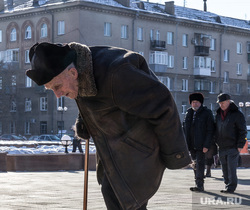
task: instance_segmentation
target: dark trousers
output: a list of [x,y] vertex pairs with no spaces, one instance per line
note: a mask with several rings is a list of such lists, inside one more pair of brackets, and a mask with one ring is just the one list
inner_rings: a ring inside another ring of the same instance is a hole
[[237,169],[239,156],[239,152],[238,149],[234,148],[230,149],[222,150],[219,150],[219,156],[222,168],[223,176],[224,178],[224,182],[226,186],[226,190],[234,192],[237,186],[238,181],[237,174]]
[[198,150],[192,150],[191,152],[190,150],[192,160],[196,162],[196,169],[194,170],[195,174],[195,182],[197,187],[199,188],[203,188],[204,186],[204,178],[205,162],[205,153],[202,152],[204,151]]
[[76,152],[77,147],[79,151],[79,152],[83,153],[81,142],[81,140],[73,139],[73,147],[72,152]]
[[[101,188],[103,196],[106,206],[108,210],[122,210],[122,208],[111,186],[106,176],[107,175],[104,175],[102,183],[102,188]],[[136,210],[146,210],[147,203]]]

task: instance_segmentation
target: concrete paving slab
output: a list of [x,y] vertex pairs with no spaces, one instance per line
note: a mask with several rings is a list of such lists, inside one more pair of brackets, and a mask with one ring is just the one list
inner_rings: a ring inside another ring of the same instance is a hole
[[[56,210],[63,209],[78,210],[83,209],[83,193],[84,171],[59,171],[55,172],[4,172],[0,173],[0,210]],[[236,193],[227,195],[220,193],[224,186],[221,169],[213,169],[211,178],[205,178],[205,192],[201,193],[193,193],[188,189],[194,185],[193,172],[191,169],[171,170],[166,170],[159,190],[149,202],[148,207],[149,210],[172,210],[183,209],[187,210],[196,209],[250,209],[250,168],[245,169],[238,169],[239,184]],[[89,171],[89,177],[88,210],[105,210],[106,208],[102,196],[99,185],[97,184],[95,171]]]

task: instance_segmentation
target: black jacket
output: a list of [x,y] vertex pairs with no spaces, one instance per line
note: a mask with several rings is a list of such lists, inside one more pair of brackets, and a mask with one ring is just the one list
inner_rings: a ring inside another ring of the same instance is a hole
[[[88,137],[88,133],[93,138],[99,158],[97,170],[98,175],[102,167],[123,209],[130,210],[137,209],[151,197],[152,197],[159,187],[163,173],[166,167],[173,169],[184,167],[190,163],[190,159],[176,106],[172,96],[168,89],[162,84],[148,67],[144,58],[139,54],[123,49],[112,47],[93,47],[87,48],[87,46],[74,43],[69,45],[77,51],[77,70],[84,73],[80,75],[79,84],[79,95],[76,100],[82,119],[84,127],[82,130],[86,132],[84,136]],[[92,67],[85,64],[92,64]]]
[[247,135],[246,122],[244,116],[242,112],[238,110],[238,107],[234,104],[236,103],[231,102],[228,112],[223,122],[222,120],[220,112],[221,112],[221,108],[220,107],[217,111],[216,118],[216,133],[215,140],[220,149],[239,148],[243,148],[246,142],[246,133]]
[[[197,111],[193,127],[193,129],[192,130],[193,116],[194,110],[190,107],[187,111],[183,124],[184,131],[189,150],[202,150],[204,147],[208,149],[210,148],[211,142],[213,138],[214,132],[214,118],[211,110],[206,107],[202,105],[201,106]],[[193,136],[193,139],[190,137]]]

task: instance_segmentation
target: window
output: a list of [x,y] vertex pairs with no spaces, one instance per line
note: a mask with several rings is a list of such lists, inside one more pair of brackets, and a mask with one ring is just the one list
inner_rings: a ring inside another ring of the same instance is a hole
[[168,66],[170,68],[174,68],[174,56],[173,55],[169,55]]
[[0,30],[0,44],[2,41],[2,30]]
[[194,59],[194,67],[197,68],[209,68],[210,70],[211,66],[211,58],[199,56],[195,56]]
[[242,75],[242,64],[241,63],[237,63],[237,75]]
[[121,38],[123,39],[127,39],[128,37],[128,25],[122,25],[121,28]]
[[32,110],[32,106],[31,99],[29,98],[25,98],[25,112],[31,111]]
[[16,38],[17,33],[16,35],[16,30],[14,27],[11,31],[10,36],[10,41],[16,41],[17,37]]
[[215,51],[216,49],[216,39],[211,39],[210,46],[211,44],[210,49],[210,50]]
[[187,102],[182,102],[182,114],[185,114],[187,109]]
[[25,122],[25,134],[28,135],[30,134],[30,122]]
[[250,42],[247,42],[247,53],[250,53]]
[[28,26],[25,31],[25,39],[31,39],[31,28],[32,27]]
[[47,111],[47,98],[45,97],[41,97],[40,100],[40,111]]
[[211,60],[211,72],[216,72],[216,61],[215,60]]
[[26,75],[25,86],[26,88],[31,87],[32,87],[32,80],[28,77]]
[[41,27],[41,38],[43,38],[47,37],[47,24],[43,23]]
[[16,102],[16,100],[14,99],[12,99],[10,108],[10,112],[16,112],[17,107]]
[[237,43],[237,54],[242,54],[242,43],[238,42]]
[[143,28],[139,27],[137,29],[137,40],[139,41],[143,41]]
[[156,32],[156,40],[160,40],[160,31],[158,29]]
[[183,63],[182,68],[184,69],[188,69],[188,58],[187,57],[183,57]]
[[159,76],[158,77],[160,82],[164,84],[169,90],[172,90],[172,83],[170,78],[169,77]]
[[188,91],[188,80],[186,79],[182,79],[182,91],[186,91],[184,92]]
[[16,86],[16,75],[12,75],[11,78],[11,86]]
[[229,50],[224,50],[224,60],[225,62],[229,62]]
[[104,25],[104,36],[109,36],[110,38],[111,34],[111,23],[107,22],[105,22]]
[[187,34],[183,34],[182,37],[182,46],[187,47],[188,45],[188,35]]
[[25,50],[25,62],[26,64],[30,63],[29,56],[29,50]]
[[64,107],[64,97],[59,97],[61,98],[57,98],[57,110],[58,108],[59,107]]
[[10,132],[11,134],[15,134],[16,130],[16,123],[13,121],[11,121],[10,124]]
[[210,81],[209,93],[215,93],[216,83],[214,81]]
[[43,134],[47,134],[47,122],[45,121],[41,121],[40,124],[40,133]]
[[228,83],[229,81],[229,73],[230,72],[226,71],[224,73],[224,83]]
[[63,21],[58,21],[58,35],[61,35],[65,34],[65,22]]
[[195,79],[194,82],[194,90],[197,91],[209,91],[209,84],[210,84],[208,80],[202,79]]
[[7,50],[6,53],[6,57],[5,61],[8,62],[18,62],[19,60],[19,50],[17,49],[10,49],[12,50]]
[[0,90],[2,90],[3,86],[2,87],[3,83],[3,78],[4,77],[0,76]]
[[167,52],[155,51],[153,52],[151,52],[150,55],[149,63],[152,64],[157,64],[168,65],[168,54]]
[[167,44],[169,45],[173,45],[174,43],[173,36],[173,32],[167,32]]
[[151,29],[150,32],[150,40],[154,40],[154,29]]
[[236,94],[240,95],[241,93],[241,84],[236,84]]

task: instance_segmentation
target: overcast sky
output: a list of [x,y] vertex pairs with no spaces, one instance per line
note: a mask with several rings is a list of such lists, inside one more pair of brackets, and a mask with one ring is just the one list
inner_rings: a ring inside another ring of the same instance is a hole
[[[210,12],[215,13],[222,16],[231,17],[246,20],[250,20],[250,0],[207,0],[207,11]],[[175,4],[176,5],[180,6],[184,6],[184,2],[186,7],[201,10],[203,10],[204,1],[202,0],[174,0]],[[149,0],[149,2],[158,2],[162,4],[163,4],[167,1],[172,1],[170,0]]]

